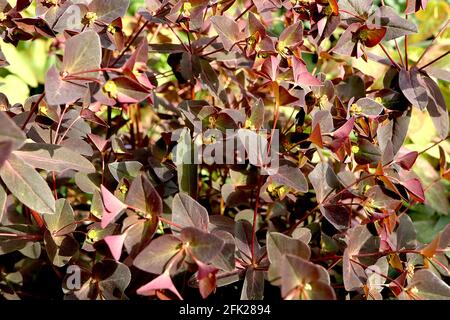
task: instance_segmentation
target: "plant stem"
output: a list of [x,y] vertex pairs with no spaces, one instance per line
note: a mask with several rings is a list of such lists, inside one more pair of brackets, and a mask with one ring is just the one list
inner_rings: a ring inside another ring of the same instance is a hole
[[61,79],[65,80],[68,77],[72,77],[78,75],[89,73],[97,72],[108,71],[116,72],[120,72],[120,69],[116,68],[100,68],[96,69],[88,70],[72,73]]
[[450,138],[450,134],[449,133],[446,137],[434,143],[430,146],[419,152],[419,155],[424,153],[432,148],[436,146],[442,142]]
[[182,45],[186,52],[190,52],[189,48],[187,47],[179,37],[177,34],[169,24],[168,26],[169,28],[175,36],[179,41],[181,45]]
[[436,58],[431,61],[423,66],[419,68],[419,71],[424,69],[441,59],[443,58],[450,53],[450,50],[448,51]]
[[[409,62],[408,61],[408,35],[405,35],[404,40],[404,44],[405,60],[405,66],[407,72],[409,68],[408,66]],[[405,18],[407,21],[408,17],[408,16],[407,13]]]
[[413,67],[417,66],[420,62],[421,60],[429,50],[437,39],[439,38],[446,29],[447,25],[448,25],[450,20],[447,20],[447,21],[441,29],[436,36],[432,41],[430,45],[425,49],[415,63]]
[[63,140],[69,131],[78,120],[82,118],[79,115],[78,117],[74,119],[74,120],[68,127],[62,136],[57,144],[60,144]]
[[21,129],[24,130],[29,121],[43,99],[45,95],[45,91],[41,93],[41,94],[31,108],[28,116],[22,126]]
[[253,8],[254,4],[252,0],[252,3],[247,7],[246,8],[244,11],[235,18],[235,21],[237,21],[244,15],[252,8]]
[[403,57],[400,50],[397,40],[396,39],[394,40],[397,51],[399,55],[400,63],[402,67],[405,67],[405,65],[403,61]]
[[278,121],[279,115],[279,106],[280,108],[279,101],[280,100],[279,93],[279,86],[278,82],[274,81],[272,82],[272,86],[275,98],[275,106],[274,115],[273,126],[268,146],[268,152],[270,151],[273,137],[274,131],[276,130],[276,126]]
[[256,236],[256,229],[258,212],[260,204],[260,193],[262,180],[261,182],[261,176],[259,176],[258,179],[258,184],[255,197],[256,197],[255,202],[255,206],[253,216],[252,230],[251,247],[251,256],[253,265],[256,265],[257,261],[256,260],[255,252]]
[[214,36],[209,42],[208,40],[208,43],[201,47],[198,51],[200,52],[202,51],[211,44],[218,38],[218,35]]
[[393,66],[399,70],[401,69],[400,67],[393,59],[384,46],[380,43],[379,44],[380,48],[381,48],[387,57],[390,61]]
[[217,49],[213,51],[206,53],[203,54],[199,57],[205,57],[212,54],[225,50],[222,48],[219,49]]
[[141,27],[134,35],[131,40],[130,40],[126,46],[121,52],[118,57],[114,60],[111,66],[112,67],[114,67],[117,63],[123,56],[125,53],[130,47],[139,35],[147,25],[148,25],[149,21],[146,21]]

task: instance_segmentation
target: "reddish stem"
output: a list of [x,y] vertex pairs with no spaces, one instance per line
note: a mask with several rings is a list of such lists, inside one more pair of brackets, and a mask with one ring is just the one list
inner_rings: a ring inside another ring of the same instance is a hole
[[395,62],[391,56],[387,51],[385,47],[380,43],[378,44],[385,54],[390,61],[393,66],[399,70],[401,69],[399,65]]
[[258,179],[258,185],[256,191],[255,207],[254,210],[252,228],[251,249],[251,254],[252,262],[255,266],[257,262],[255,254],[256,234],[256,229],[258,212],[260,203],[260,198],[261,182],[261,176],[259,176]]
[[36,102],[35,102],[30,110],[29,114],[21,128],[23,130],[24,130],[29,121],[41,102],[45,95],[45,91],[41,93],[41,94],[38,98]]

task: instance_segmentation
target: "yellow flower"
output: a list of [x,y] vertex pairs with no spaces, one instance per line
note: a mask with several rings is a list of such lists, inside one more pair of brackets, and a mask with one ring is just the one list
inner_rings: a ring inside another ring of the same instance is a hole
[[86,13],[83,19],[83,24],[90,25],[94,23],[98,18],[97,14],[94,12],[90,12],[90,11]]
[[362,108],[355,103],[351,105],[350,109],[350,113],[353,114],[358,115],[362,113]]
[[90,241],[95,242],[98,236],[98,234],[97,230],[93,229],[92,229],[87,233],[87,237]]
[[116,99],[118,91],[117,86],[114,81],[110,80],[109,80],[104,84],[103,89],[103,91],[111,98]]
[[110,24],[111,25],[108,25],[107,31],[110,33],[114,35],[116,31],[116,27],[115,26]]
[[364,29],[359,32],[358,36],[361,41],[366,41],[368,39],[369,35],[369,33],[367,29]]
[[319,103],[320,107],[324,108],[329,101],[328,97],[326,95],[322,95],[319,100]]
[[360,150],[361,149],[357,146],[355,145],[351,147],[352,154],[353,153],[358,153]]
[[45,114],[43,115],[47,115],[48,109],[48,107],[46,106],[40,106],[39,109],[40,113]]
[[182,14],[186,17],[189,17],[190,15],[190,11],[192,8],[192,4],[189,2],[184,2],[181,10]]
[[415,294],[416,294],[420,291],[416,288],[418,287],[413,286],[415,287],[413,287],[410,289],[408,290],[411,292]]
[[121,193],[126,194],[128,190],[128,187],[124,184],[120,186],[119,189],[121,192]]

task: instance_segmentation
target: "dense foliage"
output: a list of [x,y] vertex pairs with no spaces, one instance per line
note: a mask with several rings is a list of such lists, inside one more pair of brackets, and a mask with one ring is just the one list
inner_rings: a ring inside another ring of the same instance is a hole
[[[444,1],[298,0],[148,0],[130,5],[129,0],[0,0],[0,296],[4,299],[318,299],[450,299],[449,275],[450,239],[448,192],[449,122],[447,104],[450,98],[448,62],[450,6]],[[198,149],[204,158],[194,162]]]

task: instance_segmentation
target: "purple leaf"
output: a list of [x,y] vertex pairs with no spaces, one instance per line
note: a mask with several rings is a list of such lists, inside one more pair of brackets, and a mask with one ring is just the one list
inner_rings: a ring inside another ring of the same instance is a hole
[[342,140],[348,138],[353,128],[355,120],[354,117],[351,117],[351,118],[347,120],[347,122],[338,129],[337,130],[333,132],[333,137],[336,139]]
[[423,80],[425,83],[427,92],[428,92],[429,101],[427,106],[427,110],[430,115],[439,137],[444,140],[447,137],[449,129],[449,117],[446,102],[441,91],[436,83],[432,79],[428,77],[424,77]]
[[180,239],[183,241],[184,245],[194,257],[204,263],[208,263],[215,257],[219,254],[225,244],[223,240],[212,234],[203,231],[197,228],[193,227],[188,227],[181,230]]
[[72,103],[84,96],[87,91],[87,86],[79,81],[66,81],[62,79],[57,69],[53,65],[48,71],[46,75],[45,85],[46,99],[49,104],[55,105],[68,103]]
[[332,191],[340,186],[339,180],[333,170],[328,163],[319,162],[315,167],[310,173],[308,177],[316,193],[317,202],[322,203],[325,199]]
[[411,110],[408,110],[403,114],[392,119],[388,119],[382,123],[378,124],[377,134],[380,150],[384,152],[389,140],[392,144],[392,150],[395,156],[402,145],[406,137],[408,130],[409,124],[411,117]]
[[8,115],[6,112],[0,112],[0,142],[5,143],[10,141],[11,146],[11,150],[15,150],[19,148],[25,143],[26,137],[24,133]]
[[126,237],[126,233],[122,233],[124,234],[116,235],[110,235],[105,237],[104,240],[108,246],[111,252],[111,253],[116,261],[119,261],[122,252],[122,248]]
[[295,57],[292,57],[292,66],[293,70],[294,80],[297,85],[316,86],[318,86],[322,84],[321,82],[308,71],[305,64],[301,61]]
[[124,213],[127,208],[127,206],[118,199],[103,185],[101,185],[101,192],[103,204],[104,209],[101,223],[101,227],[104,228],[109,224],[116,220],[120,215]]
[[424,190],[421,183],[417,178],[412,178],[414,179],[410,179],[401,182],[402,184],[414,198],[418,201],[422,203],[425,202],[425,197]]
[[162,213],[163,209],[162,199],[147,177],[145,173],[140,173],[133,181],[129,189],[125,202],[131,206],[151,215],[159,215]]
[[174,285],[170,276],[168,272],[164,272],[164,273],[160,275],[150,282],[143,286],[138,289],[137,290],[137,294],[148,296],[154,295],[156,290],[168,290],[175,294],[180,300],[184,300],[183,299]]
[[345,230],[349,228],[351,224],[351,213],[346,206],[330,204],[320,205],[319,209],[322,214],[337,230],[341,231]]
[[417,151],[411,151],[404,153],[401,148],[400,151],[395,160],[396,163],[400,164],[401,167],[406,170],[410,170],[414,164],[419,154]]
[[19,157],[12,153],[0,168],[0,176],[7,187],[16,198],[31,209],[41,214],[43,213],[54,214],[55,212],[55,199],[47,183],[37,171],[27,164]]
[[164,235],[151,241],[149,245],[145,249],[141,251],[135,259],[133,263],[136,267],[147,272],[158,274],[160,274],[164,272],[169,261],[178,253],[182,250],[182,241],[176,237],[172,235]]
[[246,272],[243,285],[240,300],[262,300],[264,296],[264,271],[258,270],[253,269],[255,268],[249,267]]
[[278,184],[286,186],[292,188],[297,192],[307,193],[308,189],[308,184],[306,179],[304,175],[298,167],[294,167],[286,165],[281,165],[278,169],[275,174],[270,176],[272,181]]
[[303,42],[303,26],[302,21],[297,21],[296,23],[292,24],[285,29],[284,29],[279,38],[278,46],[278,50],[282,52],[284,48],[288,48],[291,50],[293,50]]
[[420,73],[416,68],[414,68],[407,71],[404,69],[400,70],[399,75],[399,85],[402,92],[409,101],[413,106],[418,107],[423,110],[427,107],[428,103],[428,97],[424,82]]
[[181,192],[174,196],[172,207],[172,221],[176,224],[182,227],[195,227],[207,232],[209,223],[209,218],[207,210],[191,197],[185,193]]
[[428,0],[407,0],[405,12],[405,14],[411,14],[416,12],[422,9],[423,11],[426,7],[428,2]]
[[[69,74],[79,73],[100,68],[101,56],[101,52],[100,39],[98,35],[95,31],[85,31],[71,38],[65,42],[65,48],[62,66],[62,71]],[[87,72],[79,75],[83,77],[95,78],[98,76],[98,72]]]
[[107,24],[109,24],[117,18],[124,16],[128,8],[130,1],[128,0],[94,0],[89,3],[89,10],[97,14],[97,19]]
[[4,163],[9,157],[12,151],[12,147],[13,143],[14,142],[6,140],[8,141],[0,141],[0,169]]
[[[343,263],[343,277],[345,289],[348,291],[352,291],[361,288],[366,283],[367,275],[363,267],[359,263],[367,265],[375,263],[375,261],[360,261],[363,259],[356,256],[360,253],[374,253],[379,251],[379,237],[372,236],[365,225],[360,225],[353,228],[348,231],[348,245],[344,252]],[[376,258],[376,255],[372,256]]]
[[377,26],[386,28],[386,35],[384,36],[384,40],[390,40],[398,38],[406,35],[418,33],[417,27],[414,22],[405,19],[399,16],[395,11],[395,10],[388,6],[380,6],[368,19],[368,24],[373,24]]
[[221,41],[226,51],[231,51],[232,48],[237,49],[235,43],[244,39],[245,39],[245,33],[241,32],[239,27],[237,23],[232,19],[226,16],[211,16],[211,22],[214,28],[218,34]]

